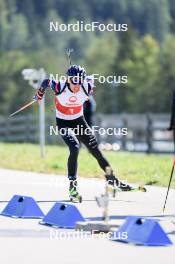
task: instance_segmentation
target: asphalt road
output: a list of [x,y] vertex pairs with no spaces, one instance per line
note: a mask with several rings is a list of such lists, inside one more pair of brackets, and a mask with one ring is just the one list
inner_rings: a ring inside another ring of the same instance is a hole
[[[2,264],[41,263],[81,264],[92,263],[117,263],[119,260],[122,264],[129,263],[146,263],[154,261],[156,263],[175,263],[175,190],[170,191],[166,212],[162,214],[162,207],[166,192],[165,188],[154,187],[148,186],[148,193],[137,192],[127,193],[118,193],[116,199],[110,198],[109,213],[113,222],[120,226],[125,220],[126,216],[135,215],[149,217],[158,220],[174,244],[173,246],[165,247],[148,247],[109,241],[107,237],[94,235],[94,236],[82,234],[81,235],[74,230],[57,229],[39,224],[40,219],[17,219],[0,216],[0,260]],[[0,211],[4,210],[3,209],[14,194],[33,196],[45,214],[46,214],[56,201],[68,202],[68,180],[63,176],[24,172],[0,169]],[[102,215],[102,209],[98,207],[94,198],[104,193],[104,181],[97,179],[87,179],[79,178],[79,187],[80,191],[83,196],[83,204],[75,204],[84,217],[93,220],[100,220]]]

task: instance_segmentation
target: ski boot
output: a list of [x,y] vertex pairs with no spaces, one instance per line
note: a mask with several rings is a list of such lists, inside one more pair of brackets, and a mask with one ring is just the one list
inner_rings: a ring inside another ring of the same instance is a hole
[[134,190],[134,188],[128,184],[121,181],[117,178],[115,176],[113,173],[113,169],[112,171],[111,167],[107,167],[106,170],[105,178],[106,178],[108,186],[108,190],[113,193],[113,197],[115,197],[117,191],[130,191]]
[[75,179],[74,181],[70,181],[69,194],[70,201],[76,203],[81,203],[82,201],[82,196],[78,193],[77,188],[77,182]]

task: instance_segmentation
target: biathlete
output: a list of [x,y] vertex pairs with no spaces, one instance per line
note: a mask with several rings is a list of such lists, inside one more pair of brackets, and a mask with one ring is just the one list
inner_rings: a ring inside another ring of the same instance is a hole
[[[46,79],[42,82],[41,86],[34,97],[35,100],[41,100],[47,88],[50,87],[53,91],[55,95],[56,119],[56,123],[62,137],[64,141],[69,148],[70,153],[68,159],[68,178],[70,182],[69,191],[69,196],[72,201],[81,201],[81,197],[78,192],[77,187],[77,177],[78,159],[80,144],[81,141],[87,148],[92,155],[97,161],[99,165],[105,173],[105,177],[108,183],[114,190],[119,189],[123,191],[131,191],[133,187],[121,181],[115,176],[111,167],[109,163],[106,159],[101,152],[98,147],[97,139],[85,120],[83,113],[83,104],[89,97],[93,92],[93,80],[90,76],[86,76],[86,72],[85,69],[78,65],[73,65],[68,68],[67,73],[67,79],[56,82],[53,80]],[[77,128],[82,131],[77,135],[72,131]]]

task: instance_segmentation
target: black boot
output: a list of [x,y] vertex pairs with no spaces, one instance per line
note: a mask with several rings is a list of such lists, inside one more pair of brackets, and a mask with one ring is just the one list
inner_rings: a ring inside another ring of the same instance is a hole
[[121,181],[116,177],[115,176],[113,173],[113,169],[112,171],[111,167],[107,167],[106,170],[105,178],[106,178],[108,185],[110,185],[116,190],[125,191],[129,191],[133,190],[133,187],[128,184]]

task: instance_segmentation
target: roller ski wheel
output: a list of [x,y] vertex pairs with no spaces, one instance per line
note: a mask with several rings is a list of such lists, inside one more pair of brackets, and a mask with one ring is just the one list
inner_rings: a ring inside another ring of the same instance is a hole
[[142,192],[147,192],[147,188],[146,190],[145,186],[142,185],[138,187],[138,190]]
[[118,191],[119,192],[128,192],[139,191],[139,190],[138,188],[134,188],[129,185],[128,185],[124,188],[123,188],[116,186],[109,185],[108,188],[108,192],[111,193],[112,197],[115,198]]
[[76,196],[69,196],[71,202],[76,203],[82,203],[82,196],[80,195]]
[[143,186],[133,187],[129,185],[127,185],[127,187],[123,189],[121,188],[119,188],[119,191],[122,192],[137,192],[138,191],[143,192],[147,192],[147,189]]
[[112,189],[113,197],[115,197],[117,191],[118,192],[129,192],[140,191],[145,192],[147,191],[145,187],[143,186],[134,187],[118,179],[113,173],[112,169],[109,167],[106,168],[106,173],[105,177],[107,181],[109,193]]
[[114,198],[116,197],[116,193],[119,192],[140,192],[138,191],[143,192],[147,192],[147,190],[144,186],[132,187],[130,185],[126,185],[130,187],[125,188],[121,188],[112,186],[108,186],[108,190],[110,194],[111,193]]

